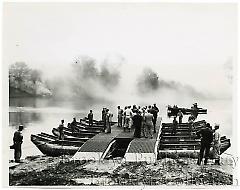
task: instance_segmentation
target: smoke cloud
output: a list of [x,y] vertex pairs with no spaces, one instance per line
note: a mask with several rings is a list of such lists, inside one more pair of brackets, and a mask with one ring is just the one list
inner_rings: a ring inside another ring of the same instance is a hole
[[154,92],[162,92],[168,90],[169,90],[173,91],[177,93],[181,92],[183,94],[191,96],[197,98],[206,98],[206,95],[203,94],[194,89],[193,87],[188,85],[184,85],[179,82],[171,81],[167,81],[159,78],[158,74],[155,72],[150,68],[145,68],[140,76],[138,77],[137,81],[137,88],[139,93],[144,94],[150,94]]
[[[54,98],[72,100],[77,100],[77,103],[81,106],[105,105],[107,106],[111,105],[115,107],[117,105],[133,105],[131,104],[147,105],[156,102],[164,104],[171,104],[175,103],[182,104],[188,104],[195,101],[210,99],[215,99],[219,95],[215,93],[216,89],[209,88],[203,81],[199,83],[194,77],[191,83],[187,83],[179,73],[167,76],[163,71],[169,72],[169,67],[164,65],[162,68],[152,66],[147,68],[143,65],[132,64],[130,63],[127,64],[124,58],[120,56],[108,56],[103,59],[97,59],[87,56],[80,56],[74,60],[72,64],[67,65],[67,64],[60,66],[65,68],[64,71],[58,73],[55,77],[50,79],[47,84],[52,93]],[[205,73],[205,70],[200,70],[201,73]]]

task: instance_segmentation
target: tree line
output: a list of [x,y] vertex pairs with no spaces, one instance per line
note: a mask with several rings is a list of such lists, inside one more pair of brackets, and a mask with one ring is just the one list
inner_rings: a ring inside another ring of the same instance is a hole
[[42,74],[40,70],[30,68],[25,62],[17,62],[15,63],[10,65],[9,70],[9,79],[10,95],[11,93],[11,89],[17,89],[18,91],[26,93],[35,96],[40,96],[51,95],[51,91],[47,88],[45,83],[42,79]]

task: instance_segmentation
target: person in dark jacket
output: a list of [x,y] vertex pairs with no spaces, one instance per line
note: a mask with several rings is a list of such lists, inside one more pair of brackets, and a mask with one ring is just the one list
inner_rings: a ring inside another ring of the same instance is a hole
[[59,136],[59,140],[63,140],[64,138],[64,130],[63,132],[64,126],[64,120],[61,120],[61,124],[59,125],[58,130],[60,135]]
[[[202,129],[196,133],[197,135],[197,137],[201,138],[201,146],[198,160],[197,164],[200,165],[201,165],[201,163],[204,156],[205,158],[204,163],[206,166],[207,162],[207,161],[209,157],[209,153],[211,144],[213,140],[213,133],[211,127],[209,123],[207,123],[205,127],[205,128]],[[205,151],[205,155],[204,153]]]
[[93,113],[91,109],[88,115],[89,125],[89,126],[93,126]]
[[106,129],[106,116],[107,112],[106,114],[106,108],[103,108],[102,113],[102,119],[104,127],[103,131],[107,130]]
[[139,138],[141,138],[141,131],[143,118],[140,113],[140,111],[138,111],[135,113],[137,114],[132,117],[133,123],[133,125],[135,129],[134,133],[134,137]]
[[183,114],[180,108],[177,115],[179,118],[179,124],[183,123],[182,122]]
[[13,141],[14,145],[13,144],[14,148],[14,156],[15,162],[20,163],[20,159],[22,154],[22,151],[21,146],[23,141],[23,137],[22,133],[23,127],[24,126],[20,125],[18,130],[14,133]]
[[176,135],[174,134],[176,134],[176,130],[178,126],[178,123],[175,116],[173,122],[172,134]]
[[193,120],[197,119],[198,113],[198,108],[197,103],[194,103],[192,107],[191,108],[191,113],[194,117],[195,119]]
[[155,105],[157,104],[153,104],[152,108],[153,120],[154,133],[156,133],[156,126],[157,118],[159,110],[157,106]]
[[118,107],[118,127],[122,127],[123,125],[123,111],[119,105]]
[[72,132],[78,131],[77,130],[77,126],[76,128],[77,124],[76,118],[73,118],[73,121],[71,122],[69,126]]

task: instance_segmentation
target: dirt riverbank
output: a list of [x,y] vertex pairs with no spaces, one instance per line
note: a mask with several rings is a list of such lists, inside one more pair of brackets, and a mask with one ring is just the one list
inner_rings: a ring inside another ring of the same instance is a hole
[[36,156],[26,158],[24,162],[9,169],[9,186],[43,186],[82,185],[231,185],[233,182],[232,169],[233,171],[233,163],[226,161],[220,166],[216,166],[210,161],[208,165],[204,166],[200,166],[196,165],[196,159],[186,158],[188,159],[180,158],[175,159],[167,158],[163,158],[152,164],[143,162],[141,163],[124,163],[122,159],[120,158],[113,160],[106,160],[103,162],[95,161],[78,161],[70,160],[69,156],[59,157]]

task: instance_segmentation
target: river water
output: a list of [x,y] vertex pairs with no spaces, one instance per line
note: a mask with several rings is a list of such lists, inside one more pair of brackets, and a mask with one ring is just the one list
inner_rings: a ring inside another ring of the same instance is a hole
[[[10,98],[9,104],[9,126],[7,130],[8,134],[10,134],[8,138],[8,145],[12,145],[12,140],[13,134],[20,124],[24,125],[23,136],[24,136],[23,149],[23,158],[27,156],[33,155],[37,155],[42,154],[35,146],[30,140],[30,134],[36,134],[41,132],[45,132],[51,134],[52,127],[57,127],[62,119],[64,119],[66,124],[72,121],[72,117],[76,117],[78,121],[81,118],[87,115],[88,111],[92,108],[94,115],[94,119],[100,120],[102,107],[109,107],[111,111],[114,115],[114,120],[116,120],[117,110],[116,105],[102,105],[100,104],[88,106],[89,105],[82,105],[77,101],[59,101],[51,99],[39,98]],[[211,123],[209,124],[220,123],[220,131],[222,135],[226,135],[230,139],[232,136],[233,123],[232,120],[232,106],[231,101],[210,101],[203,101],[199,103],[199,106],[208,109],[208,115],[199,115],[199,120],[204,119]],[[157,105],[160,109],[160,115],[163,119],[163,122],[171,122],[166,115],[166,108],[169,103],[165,104],[161,103]],[[13,150],[10,150],[9,159],[13,159]],[[183,121],[187,121],[187,117],[184,117]],[[231,148],[229,148],[228,152],[231,152]],[[188,105],[184,106],[188,108]]]

